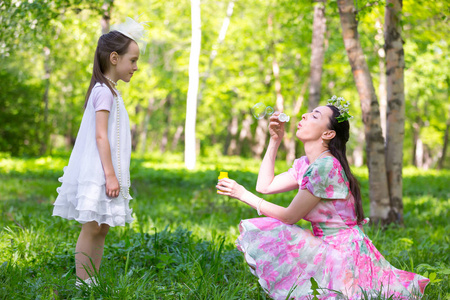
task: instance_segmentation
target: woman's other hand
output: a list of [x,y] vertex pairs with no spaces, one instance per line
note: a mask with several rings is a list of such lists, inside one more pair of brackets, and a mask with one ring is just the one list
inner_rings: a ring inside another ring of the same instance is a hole
[[279,121],[278,117],[280,114],[280,112],[275,112],[269,119],[269,131],[271,139],[275,141],[280,141],[283,139],[285,131],[284,128],[284,122]]
[[246,190],[243,186],[239,184],[234,180],[228,178],[224,178],[219,180],[217,186],[216,184],[217,191],[218,189],[218,194],[224,195],[241,200],[243,195],[246,191]]

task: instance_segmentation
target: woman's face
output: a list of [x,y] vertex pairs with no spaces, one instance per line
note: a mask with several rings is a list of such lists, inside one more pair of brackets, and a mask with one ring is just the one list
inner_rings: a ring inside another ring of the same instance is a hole
[[329,120],[333,113],[329,107],[325,106],[321,106],[316,108],[311,112],[303,114],[302,119],[298,124],[296,134],[297,138],[303,142],[321,140],[323,133],[330,130],[328,129]]

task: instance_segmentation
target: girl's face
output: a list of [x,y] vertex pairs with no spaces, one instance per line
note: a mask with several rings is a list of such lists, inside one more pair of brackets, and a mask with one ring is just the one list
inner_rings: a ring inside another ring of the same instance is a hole
[[303,114],[302,116],[302,120],[298,123],[296,135],[302,142],[321,139],[324,132],[330,131],[328,127],[329,120],[333,113],[331,109],[326,106],[322,106],[315,108],[312,112]]
[[137,64],[139,57],[139,48],[136,42],[132,41],[129,45],[126,53],[119,56],[115,70],[116,70],[117,79],[120,79],[125,82],[129,82],[134,72],[138,69]]

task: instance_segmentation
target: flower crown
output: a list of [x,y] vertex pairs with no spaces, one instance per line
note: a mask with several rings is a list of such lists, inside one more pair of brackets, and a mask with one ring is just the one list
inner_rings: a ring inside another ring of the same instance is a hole
[[140,50],[143,54],[145,51],[146,45],[147,43],[143,38],[146,33],[144,26],[144,25],[148,25],[144,22],[139,23],[129,17],[127,17],[125,22],[120,24],[116,24],[111,26],[111,30],[114,30],[119,32],[133,40],[139,45],[140,49]]
[[337,119],[338,123],[349,120],[353,118],[348,112],[350,103],[342,97],[336,97],[334,94],[332,98],[328,100],[328,105],[330,105],[334,106],[339,110],[340,114],[336,119]]

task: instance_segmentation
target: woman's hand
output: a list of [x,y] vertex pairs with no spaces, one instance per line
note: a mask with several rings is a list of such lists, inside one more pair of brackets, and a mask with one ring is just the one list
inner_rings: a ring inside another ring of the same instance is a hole
[[269,119],[269,131],[271,139],[275,141],[280,141],[283,139],[285,131],[284,128],[284,122],[279,121],[278,117],[280,114],[280,112],[275,112]]
[[106,195],[111,198],[115,198],[119,196],[120,190],[120,186],[118,181],[115,175],[111,175],[106,177]]
[[216,186],[217,189],[219,194],[228,196],[241,200],[243,195],[246,191],[246,190],[243,186],[239,184],[234,180],[227,178],[223,178],[225,179],[220,179],[217,185]]

